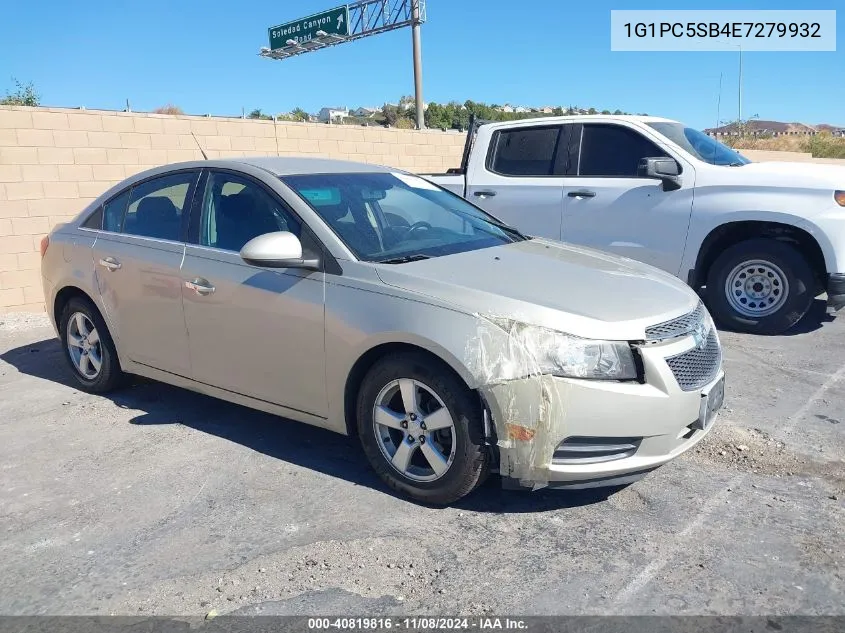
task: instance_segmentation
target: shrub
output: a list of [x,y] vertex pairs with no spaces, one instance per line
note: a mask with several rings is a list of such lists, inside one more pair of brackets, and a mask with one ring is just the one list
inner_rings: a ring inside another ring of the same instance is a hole
[[33,82],[23,84],[16,79],[12,79],[16,87],[16,91],[12,93],[7,91],[6,96],[0,100],[0,105],[40,106],[40,96],[35,89]]
[[165,105],[157,108],[153,110],[153,113],[162,114],[176,115],[180,115],[184,114],[183,110],[177,106],[169,103]]

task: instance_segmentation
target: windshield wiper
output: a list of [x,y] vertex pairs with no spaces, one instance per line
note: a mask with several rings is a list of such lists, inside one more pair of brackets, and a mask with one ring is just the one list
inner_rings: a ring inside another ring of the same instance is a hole
[[431,258],[431,256],[422,253],[413,254],[380,260],[376,260],[376,263],[391,264],[399,264],[406,263],[423,260]]
[[733,162],[728,164],[729,167],[738,167],[746,165],[744,164],[746,163],[737,162]]

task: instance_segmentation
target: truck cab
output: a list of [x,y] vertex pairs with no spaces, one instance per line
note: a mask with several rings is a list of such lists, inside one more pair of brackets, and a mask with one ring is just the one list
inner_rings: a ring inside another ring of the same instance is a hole
[[702,294],[715,318],[723,325],[736,330],[774,335],[790,328],[808,312],[815,296],[827,291],[829,306],[839,310],[845,303],[845,167],[802,163],[755,163],[700,131],[664,118],[605,115],[583,115],[473,125],[469,133],[462,166],[448,174],[428,177],[528,234],[584,245],[645,262],[678,276]]

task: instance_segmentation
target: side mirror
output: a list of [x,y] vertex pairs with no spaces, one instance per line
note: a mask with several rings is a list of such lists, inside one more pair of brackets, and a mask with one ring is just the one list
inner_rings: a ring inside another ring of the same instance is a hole
[[301,243],[295,235],[289,232],[274,232],[257,236],[245,244],[240,251],[241,258],[247,263],[255,266],[271,268],[292,268],[319,269],[319,259],[303,259]]
[[664,191],[671,191],[681,188],[682,182],[680,175],[680,166],[674,159],[663,157],[652,157],[641,159],[638,169],[638,176],[642,177],[658,179],[662,181]]

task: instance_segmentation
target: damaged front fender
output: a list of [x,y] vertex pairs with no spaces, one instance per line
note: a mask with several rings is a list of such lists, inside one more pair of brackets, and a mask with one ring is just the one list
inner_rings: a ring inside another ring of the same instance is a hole
[[554,377],[540,370],[540,350],[531,348],[515,329],[520,322],[476,315],[477,332],[466,341],[464,363],[476,380],[495,427],[500,461],[500,474],[520,487],[541,488],[547,484],[548,468],[555,448],[565,431],[566,421],[560,386]]

